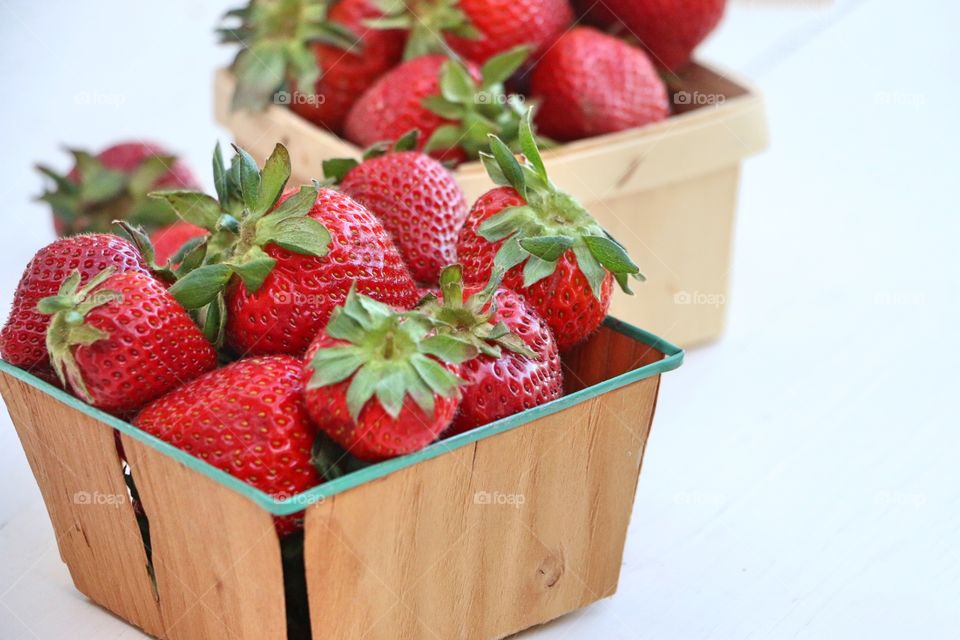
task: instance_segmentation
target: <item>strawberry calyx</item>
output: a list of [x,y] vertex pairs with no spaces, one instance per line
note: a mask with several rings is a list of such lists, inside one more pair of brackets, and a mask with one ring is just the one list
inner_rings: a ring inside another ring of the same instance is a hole
[[154,228],[165,226],[176,221],[176,214],[164,203],[148,199],[147,194],[155,183],[168,172],[177,159],[171,155],[153,155],[145,159],[132,171],[120,171],[108,168],[95,156],[80,149],[66,149],[74,158],[75,171],[70,174],[60,174],[45,165],[37,165],[36,169],[54,183],[37,199],[50,205],[64,235],[73,235],[79,233],[109,233],[114,219],[130,220],[133,224]]
[[388,306],[356,292],[353,287],[342,306],[335,309],[325,330],[328,336],[347,344],[318,349],[308,366],[314,373],[307,385],[308,390],[340,383],[352,377],[345,397],[351,417],[356,421],[369,400],[375,398],[392,418],[397,419],[408,395],[428,415],[433,415],[436,396],[456,398],[463,381],[441,363],[456,365],[476,357],[479,351],[466,340],[433,331],[429,318],[417,312],[397,312]]
[[44,298],[39,301],[37,308],[40,313],[51,316],[46,336],[46,346],[55,372],[59,380],[66,386],[69,380],[70,385],[87,403],[92,403],[93,399],[84,381],[74,355],[74,347],[91,345],[108,337],[106,333],[86,323],[86,316],[91,310],[120,299],[122,294],[113,290],[96,290],[117,271],[115,267],[108,267],[89,280],[86,285],[80,286],[81,276],[79,270],[74,270],[62,284],[57,295]]
[[434,53],[453,54],[444,37],[448,34],[471,40],[479,39],[482,35],[459,5],[459,0],[434,0],[411,2],[404,0],[374,0],[374,4],[383,13],[381,17],[366,21],[366,25],[380,29],[402,29],[409,32],[403,58],[408,60]]
[[530,46],[519,46],[492,58],[481,67],[478,81],[463,62],[452,58],[444,62],[441,68],[439,82],[440,94],[425,97],[422,102],[425,108],[450,122],[440,126],[433,132],[423,148],[424,153],[460,148],[471,158],[478,158],[480,153],[489,149],[489,135],[496,135],[511,144],[515,144],[525,109],[523,96],[507,93],[504,83],[531,54]]
[[261,170],[254,159],[244,150],[234,146],[236,153],[227,169],[218,144],[214,153],[213,168],[217,198],[199,192],[179,190],[150,192],[150,196],[167,202],[183,220],[208,230],[210,234],[186,245],[171,261],[176,281],[169,290],[181,305],[190,310],[200,310],[201,323],[208,338],[219,346],[222,342],[225,319],[224,291],[234,275],[239,277],[249,292],[256,293],[275,267],[277,261],[264,250],[267,245],[274,245],[296,254],[322,257],[327,254],[331,237],[326,227],[309,216],[318,196],[316,186],[304,186],[278,204],[291,173],[289,153],[282,144],[277,144]]
[[490,136],[490,153],[481,153],[481,159],[490,177],[497,185],[513,187],[525,201],[525,205],[507,208],[483,221],[478,228],[478,233],[489,242],[504,241],[494,259],[494,269],[504,272],[523,264],[524,287],[529,287],[554,273],[558,259],[568,251],[573,251],[579,269],[586,278],[596,298],[600,300],[603,281],[608,273],[612,274],[623,291],[630,294],[629,277],[644,281],[644,277],[623,246],[598,223],[575,198],[559,189],[549,178],[531,127],[531,114],[529,110],[520,125],[518,142],[525,159],[522,165],[507,145],[494,135]]
[[363,151],[360,161],[353,158],[336,158],[324,160],[322,164],[325,179],[325,183],[336,185],[341,183],[348,173],[365,161],[384,156],[389,153],[396,153],[416,150],[419,142],[420,134],[419,129],[412,129],[394,142],[388,141],[378,142]]
[[348,27],[328,19],[328,10],[331,3],[325,0],[275,0],[267,2],[253,0],[244,7],[228,11],[223,18],[225,25],[217,30],[221,43],[238,44],[243,46],[231,66],[238,82],[232,100],[232,108],[260,111],[275,101],[276,94],[284,88],[291,78],[303,90],[314,87],[321,74],[311,47],[312,43],[325,43],[345,50],[353,50],[360,46],[359,39]]
[[418,304],[418,310],[430,317],[439,334],[457,337],[472,345],[478,352],[496,359],[502,358],[503,348],[531,359],[538,359],[538,355],[528,347],[524,341],[501,321],[493,321],[497,311],[495,295],[502,279],[502,272],[495,273],[484,289],[464,300],[462,265],[454,264],[443,268],[440,277],[440,288],[442,300],[430,293]]

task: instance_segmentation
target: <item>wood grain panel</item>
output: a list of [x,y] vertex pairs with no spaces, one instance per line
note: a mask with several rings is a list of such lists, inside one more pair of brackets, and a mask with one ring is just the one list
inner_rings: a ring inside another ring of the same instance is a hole
[[[740,163],[742,159],[763,149],[768,143],[763,101],[758,91],[742,79],[730,80],[731,74],[695,64],[682,89],[691,93],[723,97],[723,103],[688,110],[653,125],[569,143],[543,153],[554,182],[584,201],[613,198],[688,179]],[[259,114],[231,110],[230,106],[235,80],[228,70],[220,70],[215,78],[216,119],[234,134],[236,141],[257,156],[266,157],[277,141],[283,142],[291,153],[294,177],[301,182],[322,177],[322,161],[333,157],[359,157],[361,151],[354,145],[304,120],[283,106],[272,105]],[[470,203],[493,186],[479,162],[471,162],[458,167],[455,174]]]
[[166,636],[172,640],[245,640],[282,639],[287,636],[283,578],[279,544],[271,516],[246,498],[137,441],[124,435],[123,442],[151,528],[152,555]]
[[508,431],[333,497],[306,510],[306,568],[314,637],[390,639],[495,639],[547,621],[615,593],[629,517],[659,381],[656,376],[605,394],[523,427]]
[[632,284],[633,296],[615,291],[609,313],[686,348],[716,339],[723,332],[728,296],[734,223],[740,176],[739,164],[688,180],[619,198],[593,200],[585,203],[592,214],[623,245],[647,277],[647,282]]
[[162,636],[161,616],[147,568],[147,558],[124,478],[113,429],[6,373],[0,372],[0,389],[41,492],[55,532],[61,557],[66,564],[77,589],[98,604],[154,636]]

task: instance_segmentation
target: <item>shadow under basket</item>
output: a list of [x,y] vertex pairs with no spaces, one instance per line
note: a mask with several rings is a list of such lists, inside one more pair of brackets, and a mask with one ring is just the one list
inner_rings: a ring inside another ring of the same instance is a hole
[[[552,181],[578,198],[603,226],[622,242],[649,279],[634,287],[635,295],[614,294],[610,315],[648,329],[686,348],[719,338],[723,330],[731,262],[731,245],[742,161],[768,146],[763,101],[758,90],[743,80],[702,64],[692,64],[674,84],[672,116],[654,125],[569,143],[543,152]],[[259,113],[230,110],[235,80],[228,70],[220,70],[215,79],[216,119],[232,133],[236,142],[262,161],[280,141],[290,150],[295,182],[304,183],[323,177],[322,161],[331,157],[360,157],[361,149],[300,117],[284,106],[274,105]],[[480,163],[471,161],[453,171],[470,204],[493,186]]]
[[[500,638],[548,621],[616,592],[629,519],[662,373],[679,367],[684,355],[678,347],[609,317],[599,331],[565,358],[566,394],[560,399],[427,447],[418,453],[361,468],[282,502],[6,363],[0,362],[0,388],[53,523],[61,555],[79,592],[147,633],[160,639],[207,640],[341,639]],[[304,533],[281,541],[274,530],[273,517],[304,512]],[[289,554],[290,540],[303,543]]]

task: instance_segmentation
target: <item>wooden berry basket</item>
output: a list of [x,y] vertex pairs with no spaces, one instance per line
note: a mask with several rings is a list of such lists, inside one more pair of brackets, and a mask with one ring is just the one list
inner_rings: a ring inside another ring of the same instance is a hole
[[[626,248],[648,277],[647,283],[634,287],[636,296],[615,295],[610,313],[687,347],[713,340],[722,334],[727,299],[733,225],[742,160],[766,148],[767,134],[762,97],[752,85],[709,67],[695,64],[685,74],[673,96],[675,115],[655,125],[567,144],[543,153],[553,181],[575,196]],[[302,181],[322,177],[322,160],[334,157],[359,157],[359,148],[315,126],[284,107],[272,106],[260,114],[230,110],[234,81],[229,71],[221,70],[215,79],[216,119],[231,131],[237,143],[258,157],[267,157],[277,139],[290,149],[296,179]],[[461,165],[455,173],[470,203],[493,186],[479,162]]]
[[[609,318],[598,332],[564,359],[568,393],[560,399],[431,446],[415,454],[363,468],[281,502],[118,419],[98,411],[24,371],[0,361],[0,388],[49,511],[61,553],[78,591],[154,637],[184,640],[269,640],[301,637],[287,631],[284,577],[290,570],[271,517],[305,511],[303,558],[297,570],[305,581],[313,639],[500,638],[555,618],[615,593],[636,485],[658,394],[660,374],[680,366],[684,352],[651,334]],[[115,441],[118,432],[149,526],[143,534],[131,501]]]

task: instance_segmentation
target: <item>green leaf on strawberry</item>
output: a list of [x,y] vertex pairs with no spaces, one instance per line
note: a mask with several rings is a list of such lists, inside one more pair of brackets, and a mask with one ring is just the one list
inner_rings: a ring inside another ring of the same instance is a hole
[[85,317],[91,310],[117,299],[119,293],[112,291],[99,291],[95,296],[91,296],[92,292],[112,276],[117,270],[109,266],[81,287],[81,273],[75,269],[61,286],[57,295],[41,299],[37,308],[41,313],[51,315],[46,341],[47,350],[56,375],[64,385],[69,383],[87,403],[92,403],[93,399],[84,381],[73,353],[74,347],[91,345],[107,337],[106,333],[86,323]]
[[519,47],[507,51],[503,54],[492,57],[481,67],[482,86],[491,87],[505,83],[527,59],[531,52],[529,47]]
[[[399,138],[393,146],[393,151],[395,152],[414,151],[418,146],[419,140],[421,135],[419,129],[413,129],[408,132]],[[374,156],[369,155],[369,151],[364,154],[364,159],[370,159]]]
[[309,216],[317,197],[317,188],[307,185],[277,205],[291,174],[289,153],[283,145],[277,144],[261,170],[251,155],[238,147],[229,167],[224,162],[218,144],[215,150],[213,163],[214,181],[218,198],[191,191],[161,191],[148,194],[170,204],[182,219],[207,229],[211,233],[182,248],[174,274],[177,280],[169,290],[185,308],[197,310],[197,319],[206,330],[219,332],[210,338],[219,345],[222,341],[225,318],[224,291],[235,275],[252,294],[259,290],[276,265],[276,259],[267,253],[266,248],[272,245],[296,254],[322,257],[327,253],[331,239],[328,229]]
[[578,201],[550,182],[531,124],[532,113],[528,111],[518,127],[518,143],[526,160],[520,163],[509,147],[495,135],[490,135],[490,152],[481,154],[481,159],[491,179],[498,185],[513,188],[526,201],[525,205],[507,208],[483,221],[478,228],[479,234],[489,242],[502,242],[493,261],[496,268],[504,272],[523,264],[523,287],[528,287],[553,274],[560,258],[568,251],[573,251],[578,267],[588,282],[595,297],[600,300],[604,280],[609,272],[624,292],[631,293],[628,278],[645,279],[622,245],[603,229]]
[[442,34],[447,33],[469,39],[479,38],[481,34],[473,25],[466,13],[459,7],[458,3],[448,1],[421,3],[415,9],[403,0],[373,0],[374,5],[384,14],[380,17],[364,21],[367,26],[378,29],[402,29],[409,32],[404,53],[404,59],[409,60],[433,53],[452,53]]
[[428,110],[451,122],[438,127],[426,142],[424,152],[439,151],[457,147],[462,148],[469,157],[475,158],[488,149],[492,133],[511,144],[515,143],[525,109],[521,97],[507,93],[504,84],[531,54],[531,47],[520,46],[493,57],[483,66],[478,79],[464,63],[454,58],[447,60],[441,68],[439,80],[439,94],[424,97],[421,104]]
[[224,337],[227,315],[226,304],[223,296],[217,296],[217,298],[206,306],[203,310],[201,326],[204,336],[219,350],[222,345]]
[[285,79],[285,51],[274,43],[266,42],[257,44],[240,52],[232,66],[237,79],[237,85],[232,101],[233,109],[261,110],[271,102],[275,93],[282,87]]
[[335,158],[322,161],[323,170],[325,178],[333,180],[334,184],[339,184],[351,170],[359,166],[359,162],[351,158]]
[[543,237],[525,238],[519,241],[522,248],[534,256],[544,261],[551,262],[556,261],[564,252],[572,247],[574,242],[572,238],[565,236],[545,236]]
[[464,103],[473,100],[476,90],[475,82],[465,67],[459,64],[445,64],[442,70],[440,82],[441,94],[444,99],[451,103]]
[[460,125],[446,124],[435,129],[431,136],[424,145],[423,152],[429,154],[436,151],[442,151],[458,147],[463,139]]
[[451,350],[455,350],[462,345],[469,346],[477,352],[496,358],[501,358],[503,348],[530,358],[536,357],[519,336],[513,333],[501,322],[493,322],[497,309],[494,296],[501,282],[502,271],[496,272],[484,289],[465,299],[462,267],[458,263],[444,268],[440,277],[441,301],[435,295],[428,295],[418,306],[417,310],[429,318],[437,334],[426,341],[436,343],[449,342]]
[[237,82],[232,102],[233,108],[260,111],[272,103],[275,94],[291,80],[301,87],[313,87],[321,74],[311,47],[313,43],[320,42],[348,50],[357,46],[358,38],[349,28],[328,19],[329,3],[324,0],[278,0],[270,2],[252,1],[243,8],[229,11],[224,15],[224,25],[217,30],[222,43],[243,45],[232,66]]
[[256,222],[255,242],[262,246],[271,242],[295,254],[324,256],[331,239],[327,230],[322,224],[308,216],[316,199],[316,189],[311,187],[302,187],[298,193],[288,198],[269,215],[261,218]]
[[188,190],[168,190],[170,191],[151,192],[150,197],[161,199],[168,203],[177,213],[181,219],[207,229],[214,229],[217,222],[222,214],[219,202],[207,194]]
[[[114,223],[120,228],[120,236],[126,235],[137,248],[151,273],[159,279],[167,283],[173,283],[178,279],[174,270],[169,267],[170,264],[179,264],[179,261],[175,262],[170,261],[166,266],[158,264],[156,258],[156,252],[148,234],[142,227],[131,224],[127,221],[119,220]],[[195,238],[180,248],[178,254],[185,253],[189,245],[194,246],[203,240],[202,238]]]
[[229,281],[234,272],[230,265],[222,264],[212,264],[199,267],[187,274],[170,287],[169,291],[185,309],[199,309],[215,300]]
[[408,395],[428,416],[433,414],[436,395],[448,398],[457,397],[462,381],[444,363],[455,365],[475,357],[480,352],[470,342],[448,334],[440,335],[433,331],[430,319],[415,312],[401,313],[358,293],[352,289],[343,305],[335,310],[325,330],[327,335],[339,342],[336,346],[318,349],[308,364],[313,373],[307,385],[308,390],[334,385],[349,379],[346,401],[352,420],[357,421],[361,412],[368,402],[375,398],[391,417],[397,418]]
[[227,266],[242,280],[247,290],[252,293],[256,293],[276,265],[276,260],[268,255],[259,246],[253,246],[244,254],[238,258],[216,266]]

